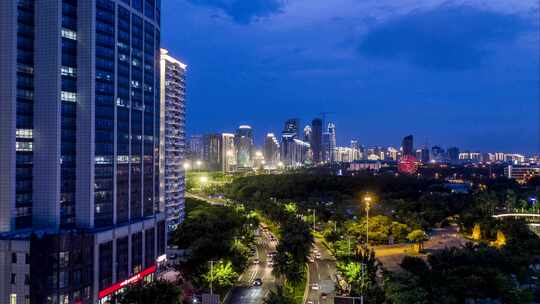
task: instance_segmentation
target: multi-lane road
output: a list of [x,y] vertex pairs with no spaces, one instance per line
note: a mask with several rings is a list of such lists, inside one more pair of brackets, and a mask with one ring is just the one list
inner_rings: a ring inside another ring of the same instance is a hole
[[[227,303],[232,304],[262,304],[265,298],[272,289],[275,289],[276,284],[276,280],[272,273],[272,266],[268,264],[273,259],[267,255],[275,251],[276,241],[270,239],[271,235],[269,232],[265,232],[261,230],[260,236],[257,237],[256,242],[256,253],[250,262],[252,263],[249,267],[240,277],[237,286],[232,290],[230,295],[227,300]],[[255,279],[259,279],[263,282],[261,286],[253,286]],[[255,262],[256,258],[258,261],[257,265]]]
[[333,299],[335,286],[336,272],[336,263],[335,259],[325,246],[321,244],[317,239],[314,246],[313,262],[308,263],[309,269],[309,289],[306,303],[313,304],[329,304],[333,303]]

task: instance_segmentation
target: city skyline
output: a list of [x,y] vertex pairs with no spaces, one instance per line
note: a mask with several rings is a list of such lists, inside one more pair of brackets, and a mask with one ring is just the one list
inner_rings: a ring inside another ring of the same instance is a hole
[[[187,131],[191,134],[233,129],[240,124],[251,124],[258,142],[269,132],[279,132],[285,119],[300,116],[303,125],[324,111],[336,112],[328,117],[335,121],[341,138],[337,144],[342,145],[342,140],[357,139],[368,145],[395,145],[405,133],[415,134],[419,142],[428,141],[431,145],[456,146],[472,150],[502,150],[538,153],[538,67],[537,3],[533,1],[479,1],[453,2],[433,0],[416,2],[414,6],[400,1],[383,1],[379,4],[341,0],[339,5],[325,6],[322,1],[258,1],[259,6],[246,6],[243,2],[203,1],[164,1],[163,27],[183,28],[185,36],[164,31],[163,47],[182,50],[180,57],[190,65],[192,78],[188,81],[190,106]],[[184,18],[167,18],[169,11],[179,12]],[[425,23],[433,24],[429,29],[421,27]],[[422,37],[437,43],[426,43]],[[213,87],[212,91],[207,89],[209,82]]]

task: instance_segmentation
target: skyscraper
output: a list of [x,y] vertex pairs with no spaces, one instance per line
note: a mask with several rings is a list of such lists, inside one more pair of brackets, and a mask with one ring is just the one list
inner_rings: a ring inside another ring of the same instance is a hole
[[160,126],[160,184],[163,188],[160,191],[160,204],[164,204],[167,217],[167,225],[168,231],[175,230],[184,217],[184,208],[185,174],[183,166],[183,162],[185,158],[185,84],[186,65],[169,55],[167,50],[161,48],[160,73],[160,79],[161,83],[160,94],[160,109],[161,113]]
[[448,157],[451,164],[455,164],[459,163],[459,156],[460,152],[459,148],[455,147],[450,147],[452,148],[448,148],[447,153],[448,151]]
[[402,142],[402,153],[405,157],[405,155],[414,156],[415,152],[414,154],[413,137],[413,135],[409,135],[405,137],[404,138]]
[[[160,80],[159,70],[160,34],[160,1],[133,1],[133,6],[119,0],[0,1],[0,78],[0,173],[0,256],[9,256],[28,265],[23,267],[7,258],[0,260],[0,303],[94,303],[100,299],[104,301],[121,288],[118,283],[130,278],[150,275],[156,270],[156,257],[164,253],[166,240],[164,206],[160,202],[159,172]],[[24,287],[27,275],[32,278],[29,286]]]
[[205,134],[203,137],[203,157],[205,164],[207,170],[212,171],[218,171],[222,170],[223,166],[223,139],[221,133],[217,133],[213,134]]
[[203,135],[197,134],[195,134],[190,136],[189,141],[189,157],[193,160],[197,160],[203,159]]
[[286,121],[284,127],[283,133],[292,134],[294,134],[295,138],[299,139],[300,137],[300,120],[297,118],[292,118],[287,120]]
[[264,148],[264,158],[267,164],[270,168],[275,168],[278,166],[279,158],[280,153],[279,152],[280,147],[279,143],[277,139],[273,133],[268,133],[265,139]]
[[311,130],[312,128],[311,142],[310,140],[311,146],[311,148],[313,156],[313,161],[316,165],[322,161],[322,154],[321,150],[322,146],[322,120],[318,118],[316,118],[312,121]]
[[306,125],[304,128],[304,132],[303,141],[310,143],[311,142],[312,134],[312,129],[310,125]]
[[238,169],[243,170],[252,168],[252,151],[254,142],[253,139],[253,132],[251,126],[245,125],[241,125],[237,130],[235,137],[235,142],[237,157],[237,165]]
[[420,158],[422,163],[426,163],[430,162],[430,152],[428,148],[429,147],[423,147],[421,150],[421,156]]
[[328,149],[329,161],[331,162],[335,162],[336,160],[336,128],[334,123],[330,122],[329,124],[328,122],[329,143]]
[[206,168],[210,171],[232,172],[236,166],[235,139],[235,135],[228,133],[216,133],[212,134],[205,134],[203,137],[203,158],[206,164]]

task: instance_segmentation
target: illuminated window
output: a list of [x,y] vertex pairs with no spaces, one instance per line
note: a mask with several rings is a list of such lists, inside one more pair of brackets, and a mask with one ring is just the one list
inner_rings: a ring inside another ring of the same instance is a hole
[[64,76],[68,76],[75,77],[76,75],[76,69],[72,67],[64,66],[62,66],[61,69],[61,75]]
[[24,138],[29,139],[33,138],[33,130],[31,129],[17,129],[16,132],[16,137],[19,138]]
[[62,91],[61,94],[61,100],[64,101],[73,102],[77,102],[77,94],[72,92],[64,91]]
[[32,143],[33,142],[16,142],[16,151],[32,151],[33,148]]
[[73,40],[77,40],[77,33],[74,31],[69,29],[63,28],[62,29],[61,34],[63,38],[65,38]]
[[10,304],[17,304],[17,295],[15,294],[10,294]]

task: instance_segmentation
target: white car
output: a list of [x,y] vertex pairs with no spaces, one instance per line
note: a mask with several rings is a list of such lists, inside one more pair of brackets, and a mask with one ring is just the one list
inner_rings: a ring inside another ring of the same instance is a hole
[[312,290],[319,290],[319,284],[317,283],[313,283],[311,287]]
[[315,259],[316,258],[318,260],[320,260],[322,257],[320,253],[316,253]]

